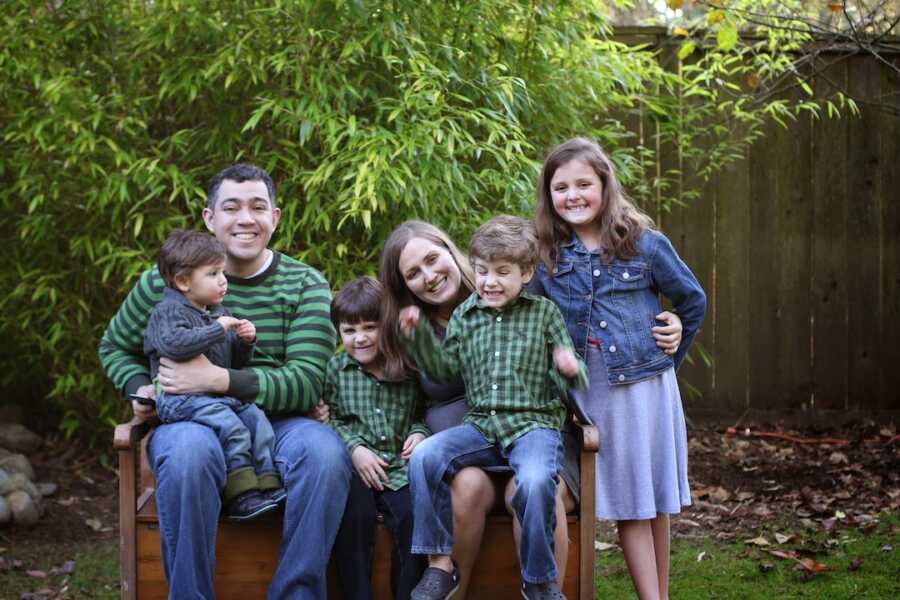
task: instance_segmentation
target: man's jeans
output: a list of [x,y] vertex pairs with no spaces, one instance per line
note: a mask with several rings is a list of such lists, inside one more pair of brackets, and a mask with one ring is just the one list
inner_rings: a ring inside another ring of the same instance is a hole
[[467,423],[443,431],[427,438],[415,448],[410,462],[409,475],[413,504],[414,526],[412,544],[412,553],[450,555],[453,546],[452,527],[452,510],[449,483],[460,470],[469,466],[494,466],[509,463],[515,473],[516,491],[512,499],[512,505],[522,526],[522,534],[519,552],[523,580],[529,583],[543,583],[555,580],[557,575],[552,536],[556,525],[555,497],[562,450],[560,431],[544,428],[535,429],[518,438],[507,448],[501,449],[487,440],[476,427]]
[[[348,492],[351,468],[345,445],[329,427],[303,416],[272,420],[275,437],[275,464],[288,492],[278,566],[268,591],[268,599],[326,599],[326,568],[331,548],[340,523]],[[171,599],[212,599],[216,533],[221,505],[220,493],[225,483],[226,463],[219,440],[210,428],[191,422],[160,425],[154,432],[148,446],[149,460],[157,481],[156,500],[159,517],[163,561]]]
[[225,457],[226,471],[230,473],[251,466],[257,475],[270,473],[277,474],[273,459],[274,447],[274,432],[263,411],[254,404],[242,402],[230,396],[176,395],[162,393],[157,403],[157,413],[164,423],[191,421],[207,426],[215,432],[223,449]]

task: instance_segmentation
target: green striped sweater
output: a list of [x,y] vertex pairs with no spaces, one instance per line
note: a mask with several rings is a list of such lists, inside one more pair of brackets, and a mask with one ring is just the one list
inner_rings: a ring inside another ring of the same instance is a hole
[[[297,412],[305,413],[313,408],[321,396],[326,364],[334,352],[336,337],[329,315],[331,297],[328,283],[318,271],[299,261],[275,251],[271,265],[261,274],[247,279],[228,276],[228,290],[223,305],[235,317],[251,320],[257,329],[257,345],[249,367],[239,370],[230,369],[228,395],[247,401],[253,401],[270,414]],[[143,353],[144,330],[153,307],[161,299],[165,284],[155,267],[142,275],[106,328],[100,344],[99,353],[103,368],[116,387],[125,394],[132,393],[139,387],[150,382],[148,362]]]

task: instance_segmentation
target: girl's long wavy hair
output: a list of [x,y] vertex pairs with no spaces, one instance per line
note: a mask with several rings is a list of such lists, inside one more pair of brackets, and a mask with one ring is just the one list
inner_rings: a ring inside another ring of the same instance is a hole
[[456,298],[454,308],[469,296],[474,289],[474,276],[468,260],[445,232],[430,224],[415,220],[409,220],[396,227],[392,232],[385,243],[381,254],[379,278],[384,287],[379,327],[379,348],[385,358],[386,371],[384,376],[389,379],[401,379],[411,370],[416,368],[414,362],[402,349],[397,338],[396,328],[400,310],[408,305],[417,305],[432,323],[436,319],[439,307],[423,302],[410,291],[399,267],[399,258],[409,241],[415,238],[421,238],[446,249],[454,260],[460,272],[461,286]]
[[554,210],[550,187],[552,179],[558,168],[573,160],[583,160],[593,168],[602,185],[602,207],[596,219],[604,261],[610,261],[613,257],[628,258],[637,255],[637,239],[644,230],[653,228],[653,220],[638,208],[622,189],[617,181],[613,165],[598,144],[581,137],[576,137],[561,144],[552,150],[545,160],[539,177],[536,194],[535,222],[537,231],[540,260],[550,272],[556,264],[559,245],[569,241],[574,233],[571,227]]

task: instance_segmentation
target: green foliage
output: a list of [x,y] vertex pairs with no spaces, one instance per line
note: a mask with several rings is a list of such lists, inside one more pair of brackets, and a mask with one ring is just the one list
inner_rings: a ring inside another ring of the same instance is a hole
[[[422,2],[418,0],[235,0],[212,3],[190,0],[97,2],[74,0],[38,3],[12,0],[0,4],[4,30],[16,33],[0,43],[0,136],[4,149],[0,166],[0,230],[8,258],[0,275],[0,337],[13,341],[3,348],[3,388],[28,387],[31,400],[50,398],[65,431],[105,432],[125,411],[100,370],[95,348],[107,321],[171,228],[198,226],[206,182],[225,165],[238,161],[255,162],[273,173],[283,214],[274,247],[321,268],[333,285],[374,269],[381,242],[401,219],[416,217],[436,223],[462,241],[486,216],[499,212],[530,213],[539,160],[550,147],[576,133],[598,139],[617,162],[624,182],[637,198],[662,204],[685,201],[694,188],[681,182],[682,172],[698,173],[698,181],[738,154],[766,113],[783,114],[781,100],[746,105],[739,89],[728,82],[741,60],[726,55],[743,47],[730,31],[720,52],[680,69],[661,64],[655,47],[629,47],[612,38],[599,3],[587,0],[562,1]],[[622,123],[637,115],[654,124],[651,134],[636,140]],[[773,48],[758,70],[763,79],[776,72],[780,49]],[[657,159],[668,152],[679,158],[663,168]]]

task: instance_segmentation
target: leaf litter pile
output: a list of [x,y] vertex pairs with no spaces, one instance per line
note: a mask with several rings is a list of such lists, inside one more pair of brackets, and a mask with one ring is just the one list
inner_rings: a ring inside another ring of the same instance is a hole
[[[864,422],[834,430],[782,430],[775,428],[741,428],[693,429],[689,435],[689,468],[693,505],[672,521],[673,537],[685,539],[713,539],[723,542],[742,543],[759,551],[761,571],[771,570],[775,560],[792,561],[806,578],[834,568],[827,563],[828,550],[846,540],[848,532],[858,536],[874,531],[883,512],[895,513],[900,505],[900,440],[896,427]],[[862,567],[862,560],[850,561],[848,570],[855,571]],[[895,553],[894,543],[885,543],[882,551],[887,554]],[[900,532],[895,525],[889,536],[900,540]]]

